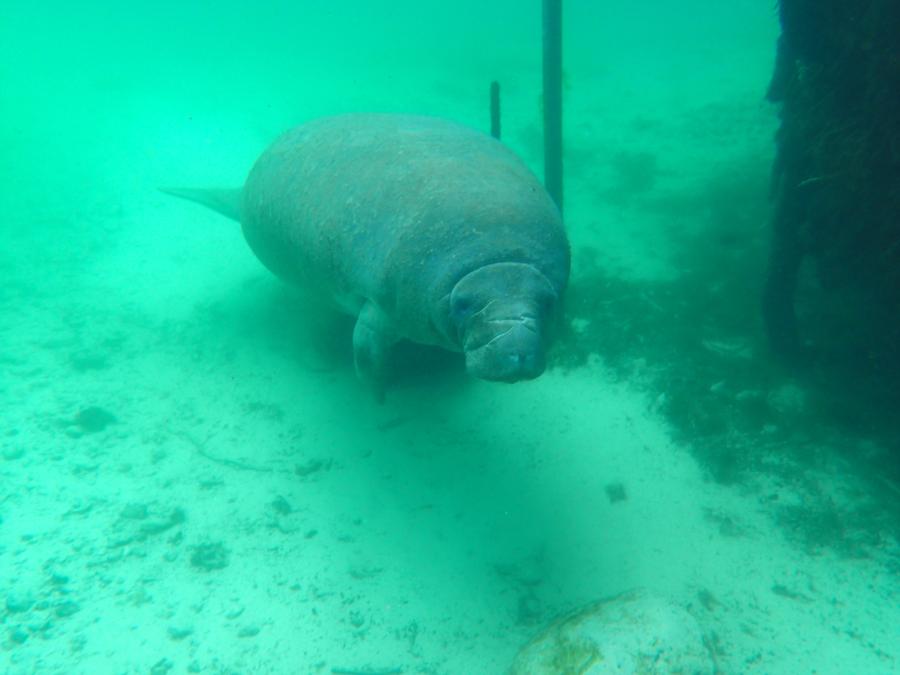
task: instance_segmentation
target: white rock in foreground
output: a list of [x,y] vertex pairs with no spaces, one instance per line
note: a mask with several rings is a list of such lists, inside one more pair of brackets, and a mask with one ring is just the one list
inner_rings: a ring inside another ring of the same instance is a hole
[[668,675],[711,675],[716,672],[714,659],[704,640],[703,634],[696,620],[682,607],[673,602],[641,590],[628,592],[610,599],[602,600],[560,618],[519,652],[508,675]]

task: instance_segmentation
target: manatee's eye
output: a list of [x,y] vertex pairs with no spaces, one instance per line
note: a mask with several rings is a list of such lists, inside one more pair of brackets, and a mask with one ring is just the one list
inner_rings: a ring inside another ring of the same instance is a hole
[[451,311],[455,317],[462,317],[470,313],[474,305],[474,299],[471,295],[461,294],[453,298],[452,302]]
[[451,318],[459,325],[463,324],[480,306],[478,294],[469,292],[461,292],[454,295],[451,300]]

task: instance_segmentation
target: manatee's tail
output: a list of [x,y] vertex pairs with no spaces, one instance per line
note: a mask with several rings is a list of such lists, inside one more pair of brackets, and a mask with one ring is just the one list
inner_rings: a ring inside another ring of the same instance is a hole
[[180,188],[159,188],[162,192],[191,201],[199,203],[212,209],[227,217],[239,222],[241,218],[242,189],[202,189]]

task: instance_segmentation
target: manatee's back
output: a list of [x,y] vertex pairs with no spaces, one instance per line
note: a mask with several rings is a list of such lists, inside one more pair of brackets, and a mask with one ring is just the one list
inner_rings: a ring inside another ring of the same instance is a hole
[[498,258],[544,264],[548,257],[561,258],[547,274],[563,288],[568,270],[568,249],[557,210],[537,180],[511,151],[493,138],[437,118],[371,114],[324,118],[291,130],[278,139],[256,162],[245,185],[242,221],[245,236],[258,257],[274,272],[287,280],[331,294],[347,311],[355,311],[364,299],[372,299],[388,312],[415,312],[420,295],[444,277],[456,278],[462,268],[473,268]]

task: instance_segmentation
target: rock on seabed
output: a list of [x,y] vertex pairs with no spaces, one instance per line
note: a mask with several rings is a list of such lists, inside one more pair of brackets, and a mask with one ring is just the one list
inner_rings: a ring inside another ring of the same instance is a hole
[[568,614],[557,620],[519,652],[508,675],[712,675],[716,672],[714,659],[704,640],[703,632],[694,617],[678,604],[643,590],[635,590],[597,602]]

